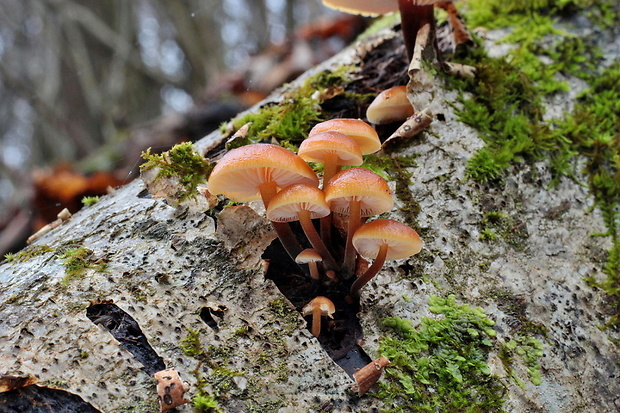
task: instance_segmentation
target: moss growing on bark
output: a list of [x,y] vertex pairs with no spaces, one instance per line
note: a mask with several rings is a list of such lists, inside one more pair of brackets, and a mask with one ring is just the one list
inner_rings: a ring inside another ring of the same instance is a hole
[[176,193],[180,201],[192,199],[198,194],[197,188],[199,184],[204,183],[214,165],[195,151],[191,142],[187,142],[176,145],[169,151],[159,154],[152,154],[150,147],[146,152],[142,153],[142,158],[147,161],[139,167],[142,170],[149,170],[155,168],[159,168],[156,179],[167,177],[172,177],[177,178],[182,188]]
[[391,365],[386,368],[386,377],[378,396],[385,399],[388,408],[384,412],[502,412],[505,388],[498,377],[492,375],[486,360],[496,334],[492,327],[495,323],[485,315],[482,309],[457,304],[454,294],[444,298],[435,296],[429,297],[429,310],[439,318],[422,318],[419,328],[413,328],[411,321],[397,317],[386,318],[383,324],[392,331],[381,342],[379,352],[390,359]]

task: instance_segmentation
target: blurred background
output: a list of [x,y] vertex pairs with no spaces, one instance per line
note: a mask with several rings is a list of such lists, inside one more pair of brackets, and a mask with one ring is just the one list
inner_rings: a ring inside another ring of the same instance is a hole
[[323,6],[319,0],[3,0],[0,4],[0,254],[21,249],[32,232],[55,219],[58,212],[66,206],[73,213],[80,209],[83,196],[98,195],[130,181],[136,176],[141,152],[149,147],[160,153],[177,142],[198,140],[240,111],[258,102],[277,86],[290,80],[339,51],[356,37],[368,23],[365,19],[335,12]]

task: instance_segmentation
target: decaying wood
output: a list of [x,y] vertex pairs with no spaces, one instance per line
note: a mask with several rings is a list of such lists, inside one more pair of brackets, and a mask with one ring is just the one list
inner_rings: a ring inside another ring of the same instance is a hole
[[[182,206],[174,207],[148,194],[142,181],[136,181],[103,198],[36,240],[30,248],[48,246],[34,255],[0,265],[0,373],[16,376],[34,375],[42,386],[54,383],[103,412],[125,412],[139,407],[146,411],[158,411],[156,384],[146,367],[108,331],[118,319],[91,321],[86,313],[92,302],[112,302],[133,319],[127,332],[140,331],[167,368],[174,368],[189,385],[185,397],[191,400],[200,390],[217,398],[223,411],[306,412],[329,406],[332,412],[365,412],[382,409],[383,401],[368,395],[361,397],[349,392],[354,380],[332,361],[308,329],[307,323],[266,275],[263,257],[275,236],[261,209],[249,205],[208,212]],[[484,144],[475,131],[457,121],[452,105],[457,92],[445,92],[435,83],[425,91],[433,95],[431,110],[436,116],[423,138],[396,149],[395,155],[416,155],[417,166],[408,168],[412,180],[391,182],[409,194],[398,198],[391,214],[398,220],[414,221],[421,230],[426,248],[418,257],[388,265],[362,292],[359,316],[364,334],[363,349],[375,359],[381,337],[386,333],[380,325],[385,316],[400,316],[418,322],[428,315],[427,297],[455,290],[461,301],[483,306],[495,324],[499,339],[505,343],[523,320],[543,327],[546,334],[541,385],[525,384],[521,387],[510,379],[497,353],[488,358],[492,373],[502,376],[507,389],[506,411],[521,413],[535,411],[612,412],[620,406],[617,355],[612,332],[597,328],[604,320],[605,296],[582,281],[585,276],[602,277],[602,253],[611,247],[605,238],[589,236],[606,228],[585,187],[568,178],[550,189],[551,175],[544,161],[510,167],[503,189],[481,186],[465,178],[466,161]],[[480,221],[492,208],[501,208],[515,223],[513,238],[486,242],[480,240]],[[60,251],[78,246],[90,249],[94,256],[107,261],[107,268],[90,264],[82,276],[67,280]],[[373,38],[346,51],[309,74],[344,63],[359,64],[362,55],[381,40]],[[223,143],[224,137],[215,132],[197,143],[197,149],[204,152]],[[419,204],[420,213],[409,216],[408,198]],[[552,217],[546,211],[562,205],[562,217]],[[179,412],[192,412],[191,404],[177,407]],[[500,297],[513,297],[508,306]],[[514,366],[519,374],[524,367]]]

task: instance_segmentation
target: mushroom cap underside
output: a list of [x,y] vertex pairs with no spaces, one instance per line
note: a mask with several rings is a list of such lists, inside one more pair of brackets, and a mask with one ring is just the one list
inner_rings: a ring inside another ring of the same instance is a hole
[[325,217],[331,213],[330,209],[321,190],[313,186],[301,184],[294,184],[283,189],[274,196],[270,202],[267,211],[267,218],[272,221],[281,222],[295,221],[298,220],[298,212],[305,210],[310,212],[310,219]]
[[322,262],[322,257],[316,250],[312,248],[308,248],[300,252],[295,259],[295,262],[299,264],[306,264],[312,262]]
[[323,163],[328,155],[337,155],[339,165],[350,165],[357,166],[362,164],[363,160],[361,150],[359,146],[354,140],[342,133],[330,131],[317,133],[310,136],[303,141],[299,147],[298,154],[304,161],[312,162]]

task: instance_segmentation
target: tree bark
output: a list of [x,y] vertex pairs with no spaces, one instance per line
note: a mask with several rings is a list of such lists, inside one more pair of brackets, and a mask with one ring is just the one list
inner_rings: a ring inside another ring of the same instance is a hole
[[[265,275],[265,262],[260,258],[275,237],[268,222],[249,206],[228,207],[218,214],[182,207],[174,208],[148,195],[139,179],[75,214],[68,222],[46,234],[25,251],[31,253],[0,265],[0,363],[3,373],[35,375],[39,385],[64,389],[103,412],[158,411],[151,361],[142,361],[127,346],[141,334],[166,367],[174,367],[189,384],[188,399],[200,390],[215,397],[224,412],[304,412],[309,411],[366,412],[384,408],[383,400],[367,395],[360,398],[349,390],[354,380],[335,364],[307,328],[307,321]],[[485,187],[465,178],[466,161],[484,144],[473,129],[457,122],[453,107],[445,103],[456,96],[435,85],[435,113],[443,113],[445,121],[434,120],[431,134],[399,151],[407,155],[417,154],[417,166],[408,168],[414,178],[393,183],[408,191],[408,197],[399,196],[391,218],[406,220],[407,198],[417,201],[421,211],[414,219],[425,243],[425,250],[417,257],[387,265],[362,292],[359,316],[364,332],[363,349],[374,358],[385,330],[381,321],[390,315],[411,319],[415,327],[423,316],[429,316],[427,297],[455,292],[461,302],[481,306],[496,323],[497,341],[508,342],[526,322],[543,330],[542,385],[529,384],[524,366],[514,366],[526,383],[521,387],[510,378],[496,350],[492,350],[488,360],[492,373],[500,376],[507,389],[507,412],[544,411],[617,411],[619,393],[617,349],[610,339],[617,333],[597,328],[605,319],[605,296],[582,281],[585,276],[602,277],[602,262],[595,255],[611,248],[606,238],[589,236],[606,228],[585,187],[567,178],[550,190],[551,175],[545,161],[512,166],[502,189]],[[514,233],[524,235],[487,242],[480,240],[480,225],[490,204],[501,206],[515,223]],[[86,316],[92,305],[109,305],[114,304],[131,317],[123,340],[116,340],[106,326],[114,328],[113,320],[94,322]],[[365,50],[380,42],[376,36],[347,50],[304,76],[347,63],[360,64]],[[84,273],[68,278],[63,251],[84,247],[90,251]],[[202,152],[221,144],[224,139],[217,131],[195,144]],[[0,411],[8,396],[0,394]],[[268,100],[282,100],[278,92]],[[550,211],[561,211],[561,220]],[[192,411],[188,404],[178,411]]]

